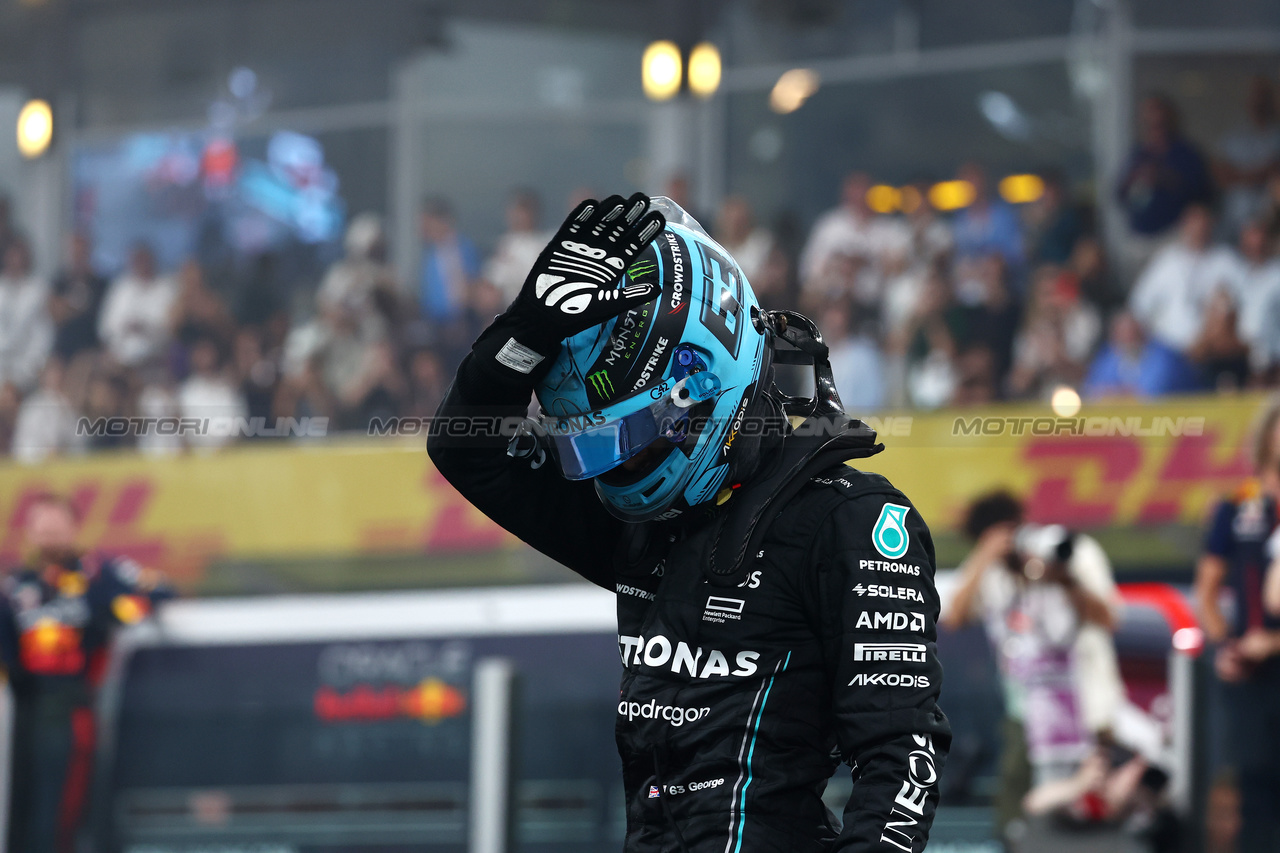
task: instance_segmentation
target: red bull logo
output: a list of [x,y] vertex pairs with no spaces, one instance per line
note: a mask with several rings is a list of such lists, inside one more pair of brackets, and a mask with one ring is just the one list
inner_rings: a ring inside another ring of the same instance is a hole
[[49,618],[39,620],[21,635],[19,656],[23,667],[33,674],[44,675],[75,675],[83,670],[85,658],[81,643],[81,634],[79,630]]
[[412,718],[433,726],[442,720],[460,716],[467,708],[466,695],[462,690],[437,678],[430,677],[413,686],[390,685],[379,687],[361,684],[344,691],[322,686],[315,694],[314,707],[317,718],[329,723],[382,721],[399,718]]

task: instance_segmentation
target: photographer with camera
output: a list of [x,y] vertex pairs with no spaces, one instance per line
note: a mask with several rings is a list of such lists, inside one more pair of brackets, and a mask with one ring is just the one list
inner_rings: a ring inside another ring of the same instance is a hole
[[997,827],[1003,837],[1023,812],[1023,799],[1033,786],[1070,777],[1091,750],[1097,734],[1109,728],[1124,696],[1111,636],[1117,620],[1119,602],[1108,558],[1094,539],[1057,525],[1027,525],[1020,500],[1005,491],[978,498],[969,508],[964,529],[976,545],[959,568],[960,581],[940,624],[951,630],[981,620],[993,646],[999,666],[1005,703],[1000,789],[996,798]]

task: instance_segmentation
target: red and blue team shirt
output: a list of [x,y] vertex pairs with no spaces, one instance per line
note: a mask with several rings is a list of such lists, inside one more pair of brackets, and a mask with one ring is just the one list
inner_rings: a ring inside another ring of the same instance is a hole
[[157,603],[173,595],[156,574],[144,569],[130,559],[85,556],[67,560],[19,567],[0,578],[0,660],[16,695],[40,691],[42,687],[79,683],[87,695],[100,678],[109,641],[115,628],[141,621],[149,615]]
[[1280,618],[1268,615],[1263,606],[1263,584],[1270,561],[1267,542],[1280,523],[1276,498],[1265,493],[1255,479],[1242,484],[1233,495],[1220,501],[1214,510],[1204,543],[1204,552],[1223,558],[1227,568],[1226,584],[1235,598],[1234,616],[1231,623],[1231,636],[1240,636],[1254,628],[1280,631]]

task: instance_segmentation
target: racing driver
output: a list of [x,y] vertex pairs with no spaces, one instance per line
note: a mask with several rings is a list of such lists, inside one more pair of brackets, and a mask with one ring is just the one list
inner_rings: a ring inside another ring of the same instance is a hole
[[[615,725],[627,805],[626,852],[753,853],[760,851],[922,851],[938,801],[938,779],[950,742],[949,724],[937,704],[942,679],[935,646],[938,605],[931,534],[910,501],[882,477],[845,464],[882,451],[873,431],[843,413],[818,329],[799,313],[762,311],[736,261],[674,202],[637,195],[585,201],[572,212],[537,260],[515,301],[476,340],[438,414],[427,446],[434,464],[464,496],[504,528],[599,586],[615,591],[623,675]],[[853,788],[841,822],[824,806],[822,792],[841,760],[852,767]],[[774,382],[776,364],[812,366],[813,398],[785,395]],[[538,416],[526,418],[532,393],[538,400]]]

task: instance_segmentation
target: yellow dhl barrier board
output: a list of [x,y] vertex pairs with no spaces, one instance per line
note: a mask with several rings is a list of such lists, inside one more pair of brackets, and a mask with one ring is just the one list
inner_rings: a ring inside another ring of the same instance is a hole
[[[515,541],[462,499],[433,468],[420,440],[367,439],[356,443],[244,445],[215,454],[159,458],[117,453],[57,460],[40,466],[0,465],[0,517],[5,520],[0,560],[17,560],[24,505],[42,491],[54,490],[71,496],[84,513],[84,545],[126,554],[185,579],[197,576],[211,560],[482,552],[512,546]],[[1045,406],[1008,406],[866,419],[879,429],[886,451],[858,465],[884,474],[910,497],[930,524],[939,531],[954,526],[971,497],[1000,486],[1026,497],[1030,517],[1082,528],[1201,522],[1213,499],[1233,489],[1249,472],[1250,427],[1265,398],[1260,395],[1173,399],[1154,405],[1124,404],[1087,407],[1074,418],[1055,418]]]

